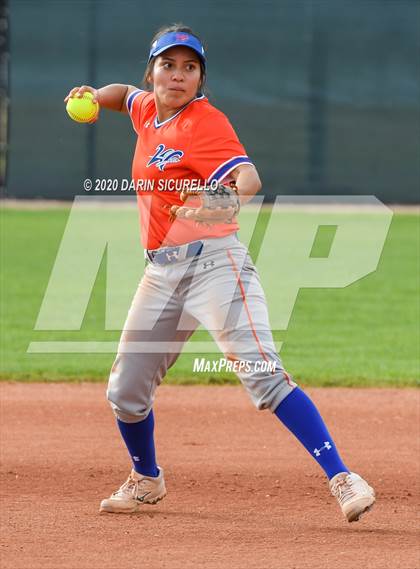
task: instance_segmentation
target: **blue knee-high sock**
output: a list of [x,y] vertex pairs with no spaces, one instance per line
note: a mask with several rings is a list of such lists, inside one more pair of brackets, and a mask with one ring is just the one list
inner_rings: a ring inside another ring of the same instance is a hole
[[155,477],[159,474],[156,462],[154,439],[153,433],[154,431],[154,420],[153,411],[150,412],[146,419],[140,422],[134,423],[125,423],[118,419],[117,420],[118,427],[127,447],[132,459],[135,471],[146,476],[150,476]]
[[325,471],[329,479],[341,472],[349,472],[339,455],[335,445],[320,414],[312,401],[301,389],[297,387],[283,400],[275,410],[275,414],[283,423],[297,438]]

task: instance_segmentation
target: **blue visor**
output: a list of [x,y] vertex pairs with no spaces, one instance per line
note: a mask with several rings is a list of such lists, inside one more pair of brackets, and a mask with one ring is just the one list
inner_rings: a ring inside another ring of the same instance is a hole
[[176,46],[184,46],[188,47],[196,52],[204,65],[206,64],[205,51],[200,41],[194,36],[186,32],[168,32],[157,39],[152,45],[149,56],[148,62],[150,62],[151,58],[157,56],[169,48]]

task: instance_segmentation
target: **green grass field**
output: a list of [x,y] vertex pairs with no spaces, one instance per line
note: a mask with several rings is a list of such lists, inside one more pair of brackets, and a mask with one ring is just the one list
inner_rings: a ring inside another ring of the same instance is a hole
[[[275,340],[283,342],[281,356],[286,367],[301,384],[308,385],[370,386],[414,386],[419,378],[420,313],[419,300],[419,215],[395,213],[377,271],[342,289],[324,288],[302,289],[299,293],[288,329],[274,332]],[[1,217],[1,380],[105,380],[113,360],[113,354],[29,354],[27,350],[30,341],[51,340],[118,340],[119,331],[104,331],[105,261],[101,267],[81,330],[69,332],[35,331],[34,327],[69,213],[69,208],[42,210],[2,209]],[[231,374],[192,374],[192,359],[205,354],[184,353],[168,374],[168,383],[234,383],[237,379]],[[270,315],[277,311],[275,290],[270,292]],[[268,213],[260,215],[258,230],[264,231]],[[206,331],[197,331],[192,341],[207,339]],[[326,233],[316,245],[322,249],[322,239],[329,240]]]

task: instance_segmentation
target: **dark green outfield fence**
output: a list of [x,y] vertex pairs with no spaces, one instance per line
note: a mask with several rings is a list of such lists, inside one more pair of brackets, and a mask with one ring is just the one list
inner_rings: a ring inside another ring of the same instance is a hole
[[124,1],[9,1],[9,110],[6,196],[13,197],[71,198],[82,193],[83,178],[129,178],[135,136],[127,116],[104,112],[95,127],[75,124],[67,118],[62,100],[70,87],[86,83],[99,86],[112,82],[139,84],[144,69],[149,40],[157,27],[178,20],[190,25],[206,40],[208,52],[210,100],[227,114],[259,170],[264,183],[264,193],[272,198],[279,194],[373,194],[385,202],[419,203],[420,175],[420,2],[416,0],[281,0],[265,2],[182,2],[163,0],[158,2]]

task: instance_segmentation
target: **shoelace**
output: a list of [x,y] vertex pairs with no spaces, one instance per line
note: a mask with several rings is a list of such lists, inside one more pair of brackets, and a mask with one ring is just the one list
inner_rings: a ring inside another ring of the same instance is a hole
[[146,480],[136,480],[130,475],[126,482],[114,493],[114,495],[121,494],[129,494],[136,498],[138,497],[140,488],[145,485]]
[[353,496],[354,494],[352,486],[352,481],[348,476],[337,481],[333,486],[331,490],[332,494],[337,497],[341,501],[345,501]]

